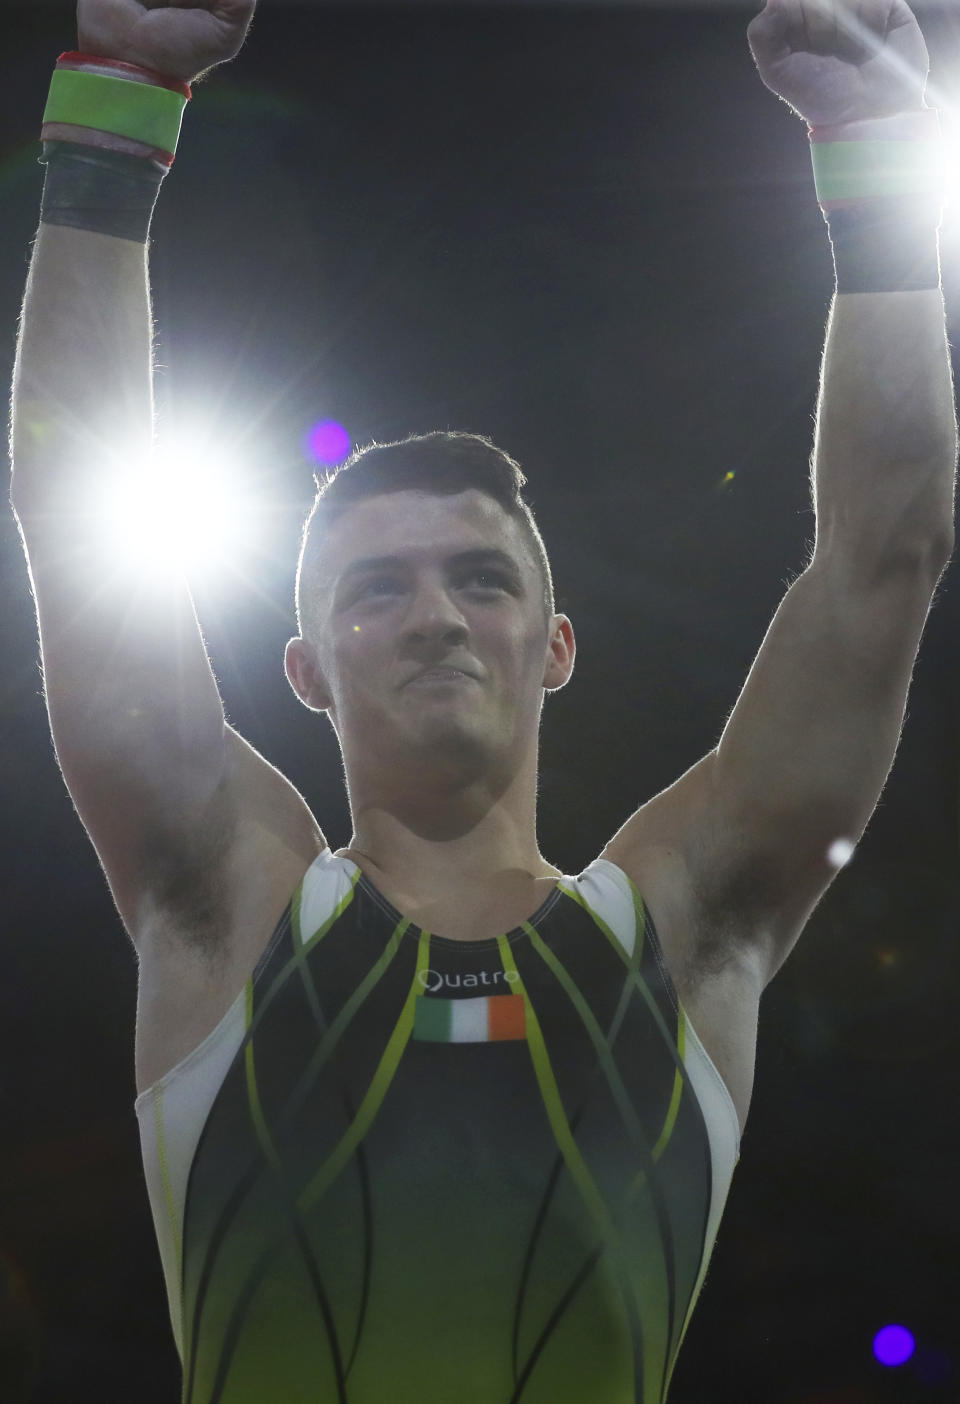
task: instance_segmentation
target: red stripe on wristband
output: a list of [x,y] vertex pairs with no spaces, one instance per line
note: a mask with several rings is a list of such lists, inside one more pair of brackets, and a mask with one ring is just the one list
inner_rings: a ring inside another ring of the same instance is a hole
[[118,76],[122,76],[126,73],[139,76],[157,86],[162,86],[183,96],[189,101],[192,97],[192,92],[189,84],[177,78],[119,60],[77,51],[66,51],[58,57],[57,68],[80,70],[91,65],[119,70]]

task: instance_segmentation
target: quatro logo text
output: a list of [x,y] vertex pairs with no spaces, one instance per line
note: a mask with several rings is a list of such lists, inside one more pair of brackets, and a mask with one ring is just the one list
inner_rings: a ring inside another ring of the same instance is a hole
[[458,974],[452,975],[428,969],[418,972],[418,979],[424,989],[430,992],[437,992],[444,988],[466,988],[483,986],[492,987],[504,982],[510,984],[515,983],[519,978],[518,972],[498,970],[493,972],[470,973],[463,975]]

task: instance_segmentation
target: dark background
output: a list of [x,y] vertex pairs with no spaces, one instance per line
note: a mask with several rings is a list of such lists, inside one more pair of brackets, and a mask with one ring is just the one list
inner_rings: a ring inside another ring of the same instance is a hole
[[[578,629],[578,672],[544,712],[541,851],[566,872],[585,867],[629,813],[714,746],[775,608],[813,540],[807,465],[832,262],[812,183],[804,126],[760,84],[744,38],[752,8],[324,8],[264,2],[242,57],[198,87],[154,225],[153,266],[161,424],[192,416],[237,458],[237,489],[260,505],[262,544],[200,593],[199,607],[232,722],[302,788],[335,848],[350,837],[334,733],[296,703],[282,676],[298,530],[313,487],[301,437],[313,418],[338,417],[359,442],[445,426],[486,432],[520,459],[554,565],[559,601]],[[922,645],[898,759],[866,836],[763,1001],[755,1101],[714,1262],[675,1377],[670,1404],[909,1404],[960,1399],[958,1151],[960,906],[957,842],[960,596],[954,566],[945,575]],[[42,707],[31,601],[14,524],[0,522],[3,599],[0,980],[0,1401],[174,1404],[179,1376],[138,1156],[132,1058],[136,964],[55,767]],[[0,356],[6,381],[41,184],[36,135],[53,60],[76,41],[70,4],[4,5],[0,259]],[[960,17],[921,10],[939,105],[960,91]],[[897,1371],[872,1361],[873,1332],[893,1320],[917,1333],[918,1355]],[[949,318],[960,317],[960,222],[949,212],[941,241]]]

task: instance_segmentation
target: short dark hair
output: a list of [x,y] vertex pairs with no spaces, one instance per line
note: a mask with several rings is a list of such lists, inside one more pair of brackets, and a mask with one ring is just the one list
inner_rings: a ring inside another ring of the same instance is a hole
[[384,444],[374,442],[356,450],[324,480],[318,479],[318,492],[304,524],[296,580],[296,606],[298,626],[302,635],[310,591],[321,555],[324,531],[357,502],[387,493],[416,489],[440,496],[476,489],[494,499],[519,526],[541,576],[544,612],[548,622],[555,609],[552,576],[545,545],[530,508],[520,493],[527,480],[518,463],[486,436],[461,431],[435,431]]

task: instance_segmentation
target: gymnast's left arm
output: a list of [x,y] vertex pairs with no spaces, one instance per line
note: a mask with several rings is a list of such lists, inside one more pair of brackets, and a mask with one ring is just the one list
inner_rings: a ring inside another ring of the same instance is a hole
[[813,456],[817,559],[839,556],[850,565],[885,568],[906,556],[932,557],[936,579],[952,548],[956,422],[938,259],[937,235],[944,197],[944,158],[937,111],[923,103],[928,56],[919,25],[904,0],[770,0],[747,31],[761,78],[807,120],[816,185],[834,251],[838,284],[827,326]]
[[770,0],[747,32],[761,79],[807,120],[818,194],[833,244],[837,284],[827,326],[812,458],[816,535],[811,560],[780,606],[715,753],[711,785],[716,806],[711,819],[740,847],[712,872],[758,904],[752,924],[764,983],[782,963],[813,907],[868,823],[895,757],[916,653],[937,582],[953,550],[957,427],[938,258],[938,231],[943,201],[943,158],[937,111],[923,103],[929,59],[921,32],[905,0]]
[[834,251],[838,283],[827,326],[812,458],[816,537],[809,563],[786,592],[716,747],[671,787],[639,809],[604,853],[645,878],[644,854],[668,855],[690,900],[704,950],[693,937],[678,966],[711,979],[719,968],[737,969],[756,995],[776,972],[872,814],[895,756],[917,649],[938,581],[952,552],[957,432],[938,258],[943,163],[937,111],[924,103],[928,58],[921,30],[904,0],[769,0],[747,31],[760,78],[808,122],[816,184]]

